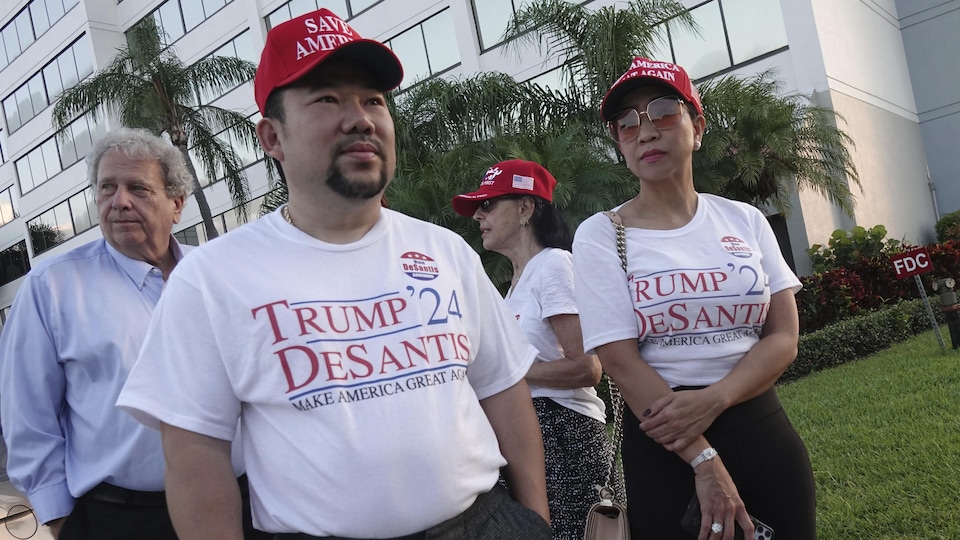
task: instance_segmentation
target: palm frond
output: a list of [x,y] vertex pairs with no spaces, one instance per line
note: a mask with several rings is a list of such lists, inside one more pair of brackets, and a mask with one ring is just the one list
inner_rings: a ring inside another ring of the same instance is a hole
[[216,56],[209,56],[193,64],[185,70],[186,77],[201,94],[209,93],[220,95],[242,84],[252,80],[256,72],[256,63],[234,57]]
[[839,117],[834,111],[811,104],[810,99],[802,95],[781,93],[781,83],[770,70],[750,77],[726,76],[703,83],[700,87],[707,123],[701,151],[694,155],[695,184],[699,190],[714,193],[760,206],[771,205],[785,216],[791,210],[790,199],[798,189],[810,189],[822,195],[849,215],[853,213],[854,201],[849,189],[849,182],[859,185],[859,178],[849,152],[853,140],[835,125]]
[[[244,222],[248,217],[246,196],[239,200],[238,193],[249,193],[249,184],[243,169],[244,165],[228,140],[217,136],[220,131],[214,128],[208,121],[208,117],[221,121],[230,114],[218,114],[210,110],[215,108],[204,107],[199,109],[184,108],[182,111],[184,132],[187,136],[191,150],[198,156],[202,169],[207,177],[213,179],[223,178],[236,204],[235,208]],[[241,136],[245,137],[247,132],[241,127],[235,130]],[[245,116],[239,115],[241,122],[251,123]],[[228,112],[218,109],[222,113]]]
[[[55,125],[61,129],[82,114],[97,123],[106,115],[115,116],[123,126],[145,128],[158,135],[165,133],[189,160],[188,144],[200,160],[201,169],[211,178],[225,177],[230,194],[243,220],[247,217],[246,201],[249,197],[249,187],[241,160],[231,144],[215,134],[226,131],[231,139],[248,148],[259,148],[252,123],[241,113],[197,104],[197,92],[223,92],[251,79],[256,67],[247,61],[234,58],[212,57],[201,60],[192,66],[185,66],[173,48],[166,46],[163,31],[148,17],[127,32],[128,45],[118,49],[116,56],[101,70],[88,79],[62,93],[55,104],[52,115]],[[196,196],[209,237],[216,235],[205,198],[199,192]],[[273,165],[267,163],[268,174],[272,179]]]
[[664,43],[665,35],[660,25],[669,20],[680,28],[698,32],[693,18],[682,4],[673,0],[633,0],[624,8],[609,6],[592,11],[584,5],[563,0],[543,0],[529,5],[517,12],[506,29],[507,48],[519,54],[524,46],[541,46],[548,60],[556,60],[563,65],[572,85],[580,88],[584,99],[581,103],[597,107],[608,89],[630,64],[631,59],[638,55],[647,55]]

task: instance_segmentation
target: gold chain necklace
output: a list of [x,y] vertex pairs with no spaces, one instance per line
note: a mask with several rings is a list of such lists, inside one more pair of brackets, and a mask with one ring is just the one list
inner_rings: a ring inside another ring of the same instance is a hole
[[294,225],[293,221],[290,215],[289,206],[287,203],[282,209],[281,212],[282,217],[286,220],[289,224]]

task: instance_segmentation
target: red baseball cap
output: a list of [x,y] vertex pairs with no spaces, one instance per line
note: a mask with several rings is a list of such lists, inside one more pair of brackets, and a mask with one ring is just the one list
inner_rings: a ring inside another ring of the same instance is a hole
[[542,166],[534,162],[516,159],[501,162],[489,168],[483,176],[478,190],[468,193],[455,196],[452,201],[453,208],[458,214],[468,217],[473,215],[483,200],[514,194],[540,197],[552,203],[552,194],[557,182],[553,175]]
[[702,115],[703,111],[699,93],[686,72],[681,66],[668,62],[658,61],[635,56],[628,71],[619,77],[607,93],[600,106],[600,115],[602,120],[606,122],[619,111],[620,102],[627,93],[639,87],[652,82],[662,84],[671,88],[684,100],[694,105],[698,113]]
[[402,65],[392,50],[377,41],[363,38],[338,16],[327,9],[319,9],[275,26],[269,31],[254,80],[255,100],[262,115],[267,99],[273,90],[296,82],[322,63],[332,58],[348,59],[366,65],[385,91],[398,87],[403,77]]

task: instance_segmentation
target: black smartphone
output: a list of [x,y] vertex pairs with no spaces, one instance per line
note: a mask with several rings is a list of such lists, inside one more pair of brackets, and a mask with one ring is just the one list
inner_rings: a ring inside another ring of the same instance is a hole
[[[701,510],[699,500],[695,493],[688,505],[681,522],[681,526],[684,531],[693,537],[698,537],[701,523]],[[772,528],[751,515],[750,518],[755,528],[753,540],[773,540],[774,536],[774,532]],[[734,536],[734,540],[744,540],[744,532],[740,526],[736,525]]]

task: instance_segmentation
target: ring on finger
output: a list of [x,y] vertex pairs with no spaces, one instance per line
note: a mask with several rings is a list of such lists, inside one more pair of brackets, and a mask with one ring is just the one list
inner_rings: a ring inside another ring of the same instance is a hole
[[714,522],[711,526],[711,532],[715,534],[720,534],[722,533],[724,528],[722,524],[718,522]]

